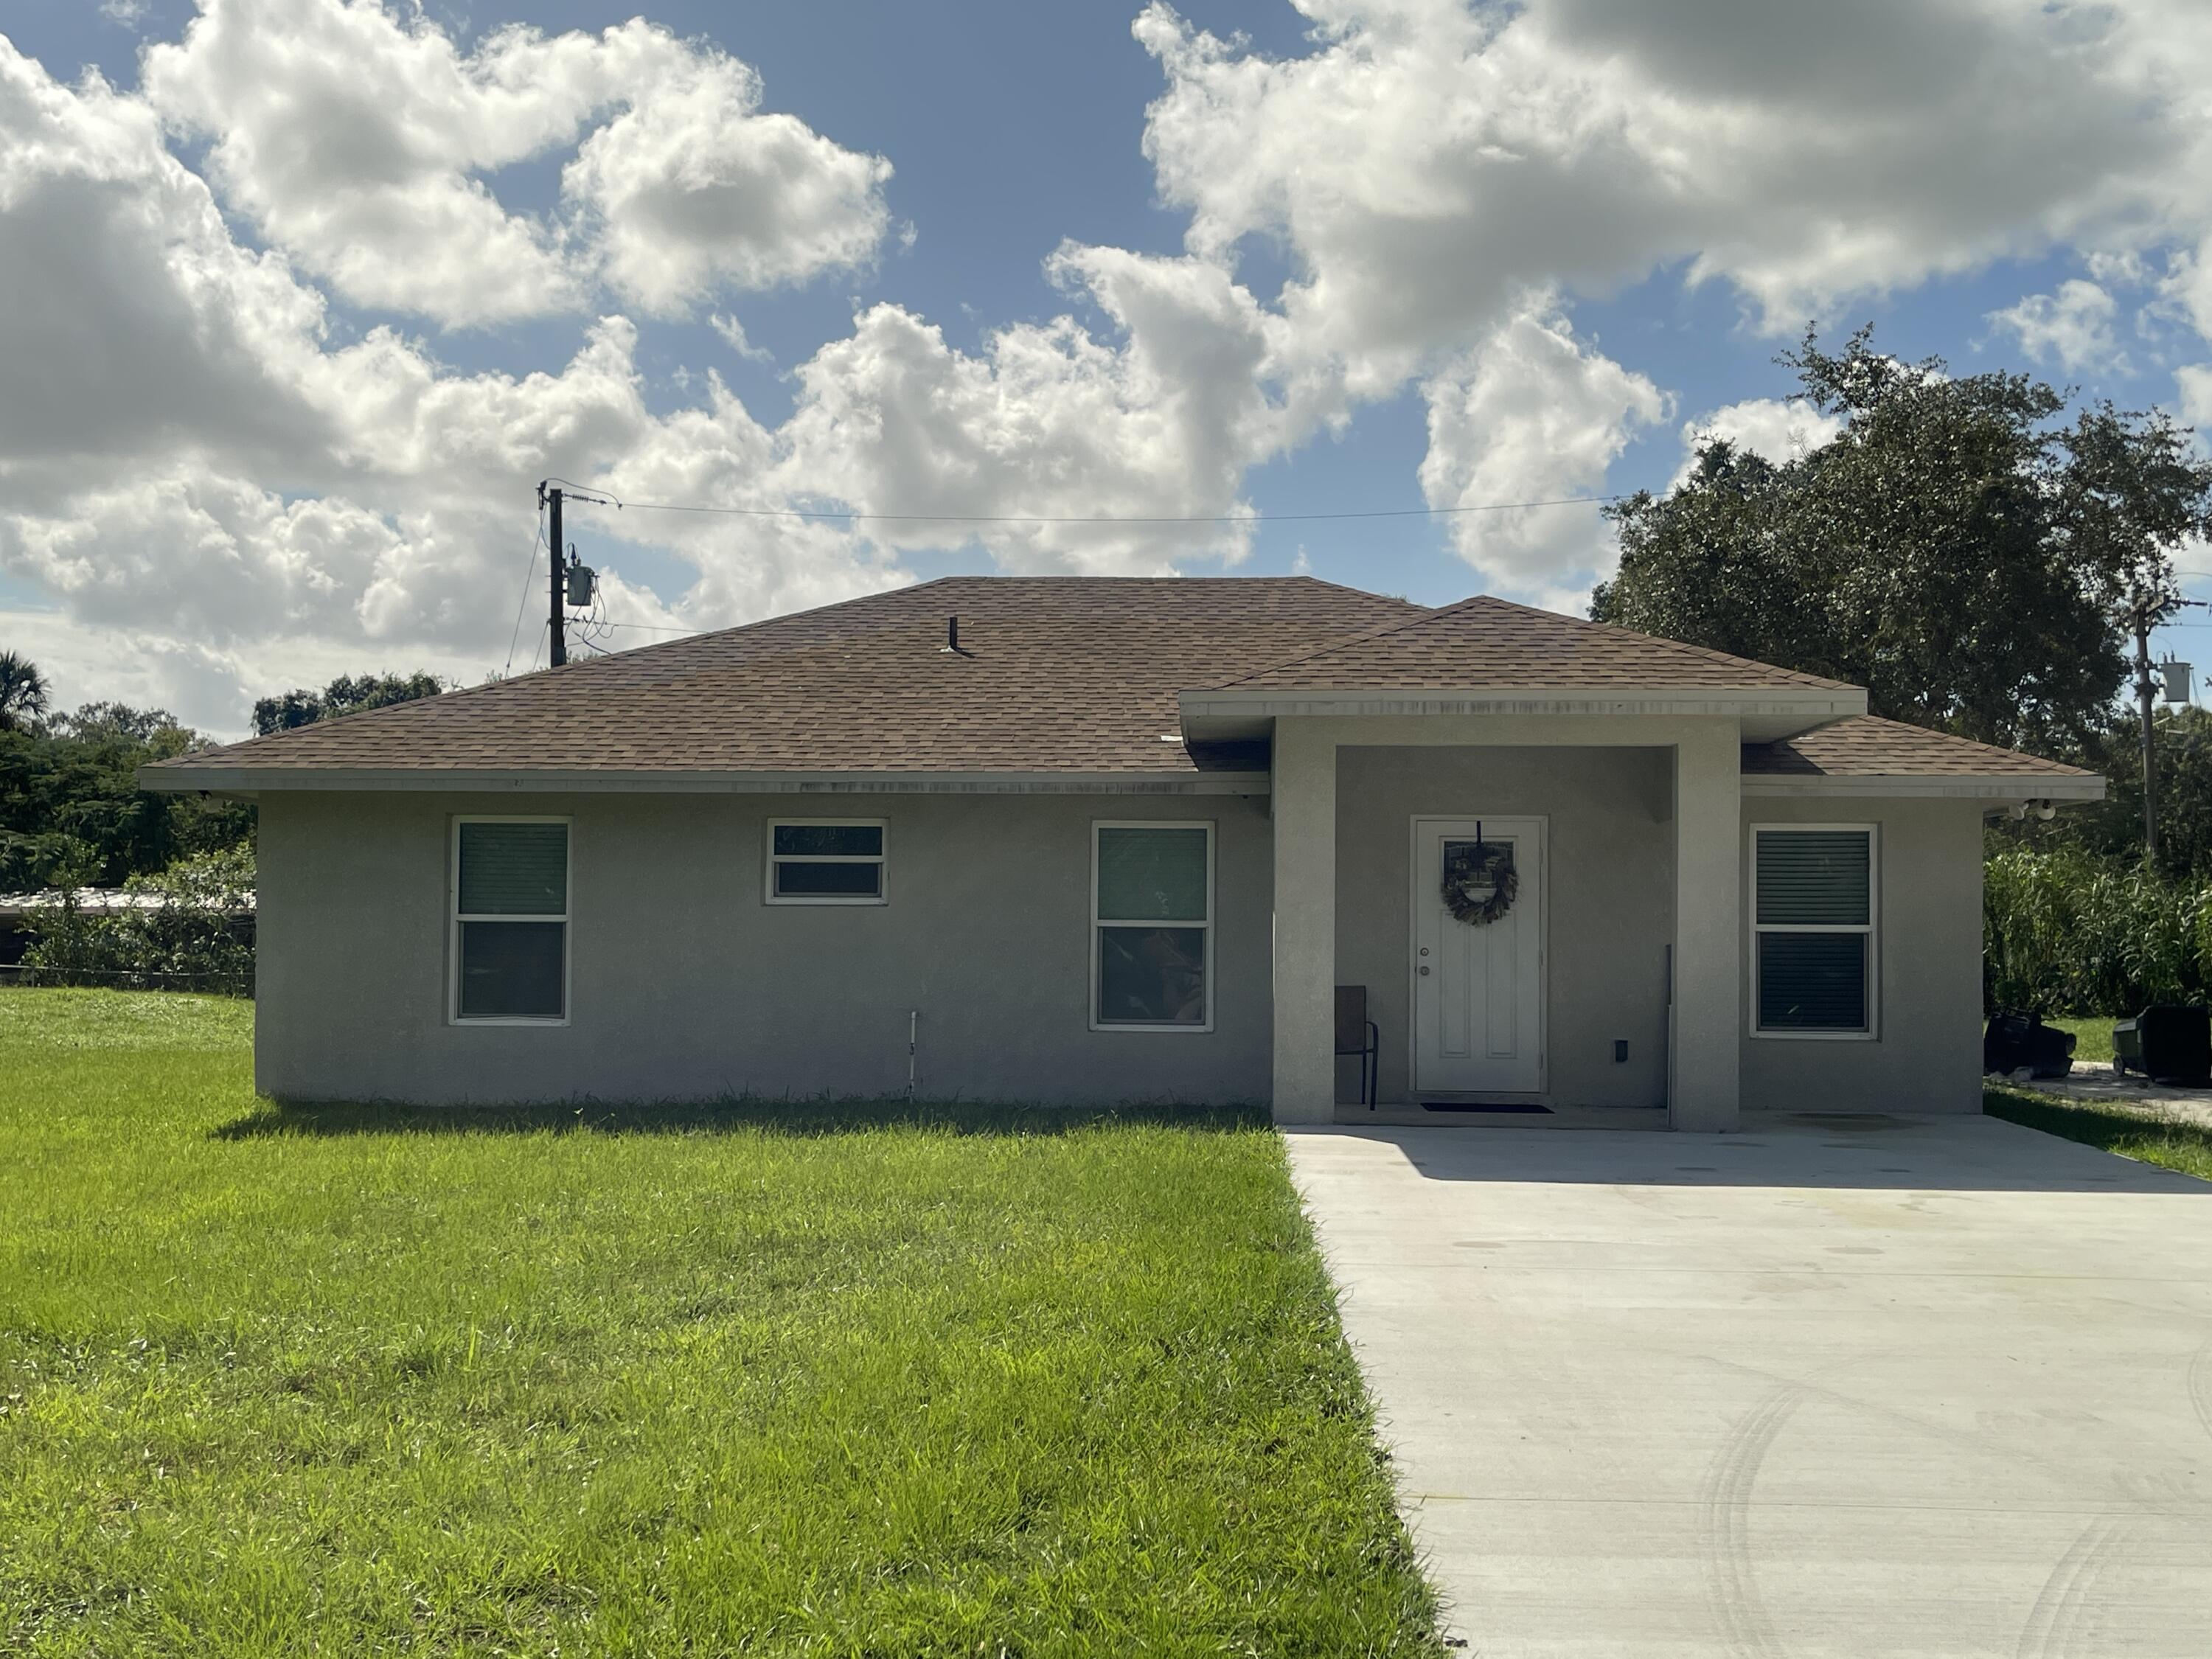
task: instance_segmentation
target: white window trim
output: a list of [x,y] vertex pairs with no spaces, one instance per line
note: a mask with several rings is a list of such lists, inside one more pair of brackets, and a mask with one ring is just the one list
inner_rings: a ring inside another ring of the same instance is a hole
[[[763,834],[763,902],[775,906],[823,906],[852,907],[883,906],[888,903],[889,837],[887,822],[882,818],[835,818],[810,817],[768,819]],[[776,890],[776,867],[781,862],[874,864],[880,868],[877,895],[779,895]],[[881,852],[875,855],[779,855],[775,852],[776,830],[782,827],[872,827],[882,832]]]
[[[1753,823],[1747,864],[1749,1009],[1750,1036],[1768,1040],[1862,1042],[1880,1041],[1881,1019],[1881,974],[1882,918],[1881,825],[1874,823]],[[1867,1027],[1856,1031],[1763,1027],[1759,1023],[1761,969],[1759,942],[1761,933],[1859,933],[1866,938],[1866,984]],[[1760,924],[1758,920],[1758,836],[1767,832],[1786,833],[1814,831],[1864,833],[1869,842],[1869,921],[1865,924]]]
[[[572,978],[573,939],[574,824],[571,817],[543,814],[461,814],[452,817],[449,849],[447,1024],[456,1026],[479,1027],[520,1026],[546,1028],[568,1026],[573,1012]],[[524,1017],[465,1017],[460,1013],[462,925],[466,921],[557,922],[562,923],[562,1016],[557,1018]],[[459,911],[461,828],[465,823],[558,823],[564,826],[564,910],[559,915],[464,914]]]
[[[1172,820],[1093,820],[1091,827],[1090,896],[1086,947],[1089,957],[1088,1023],[1093,1032],[1111,1032],[1207,1034],[1214,1030],[1216,983],[1218,968],[1213,939],[1215,912],[1216,823],[1211,819],[1176,819]],[[1205,1013],[1202,1024],[1105,1021],[1099,1019],[1100,973],[1100,932],[1106,927],[1122,927],[1152,926],[1201,929],[1205,933]],[[1102,831],[1111,830],[1203,830],[1206,838],[1206,917],[1201,922],[1101,917],[1098,908],[1099,849]]]

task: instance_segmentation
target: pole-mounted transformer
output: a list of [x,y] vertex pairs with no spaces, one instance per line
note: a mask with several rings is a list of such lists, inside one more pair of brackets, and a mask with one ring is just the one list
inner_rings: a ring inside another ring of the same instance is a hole
[[567,608],[586,609],[594,601],[597,573],[574,558],[574,550],[563,542],[563,489],[541,483],[539,489],[540,504],[549,511],[551,556],[549,587],[549,620],[550,663],[557,668],[568,661],[565,632]]

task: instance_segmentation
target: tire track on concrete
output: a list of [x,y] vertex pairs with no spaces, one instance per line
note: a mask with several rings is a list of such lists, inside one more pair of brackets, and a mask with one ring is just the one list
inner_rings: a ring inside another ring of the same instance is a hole
[[2130,1528],[2131,1517],[2106,1515],[2090,1522],[2054,1565],[2030,1611],[2016,1650],[2018,1659],[2087,1659],[2086,1651],[2078,1646],[2085,1617],[2098,1583],[2112,1558],[2118,1541]]
[[1814,1391],[1807,1384],[1791,1383],[1778,1387],[1735,1423],[1710,1466],[1700,1496],[1700,1512],[1706,1540],[1709,1607],[1734,1659],[1783,1659],[1785,1649],[1759,1593],[1751,1549],[1750,1505],[1759,1470],[1784,1425]]
[[2197,1418],[2208,1437],[2212,1437],[2212,1337],[2209,1337],[2191,1358],[2187,1371],[2186,1384]]

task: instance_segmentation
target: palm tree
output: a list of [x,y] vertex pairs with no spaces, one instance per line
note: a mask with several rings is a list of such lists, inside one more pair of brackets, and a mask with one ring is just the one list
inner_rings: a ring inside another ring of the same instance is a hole
[[28,659],[15,651],[0,651],[0,730],[17,730],[37,720],[48,708],[49,690],[42,672]]

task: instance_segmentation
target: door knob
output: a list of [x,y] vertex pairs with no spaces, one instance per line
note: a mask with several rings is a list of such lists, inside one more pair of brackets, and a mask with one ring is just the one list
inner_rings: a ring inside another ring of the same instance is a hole
[[1429,975],[1431,970],[1428,965],[1420,965],[1419,971],[1421,975],[1425,976]]

